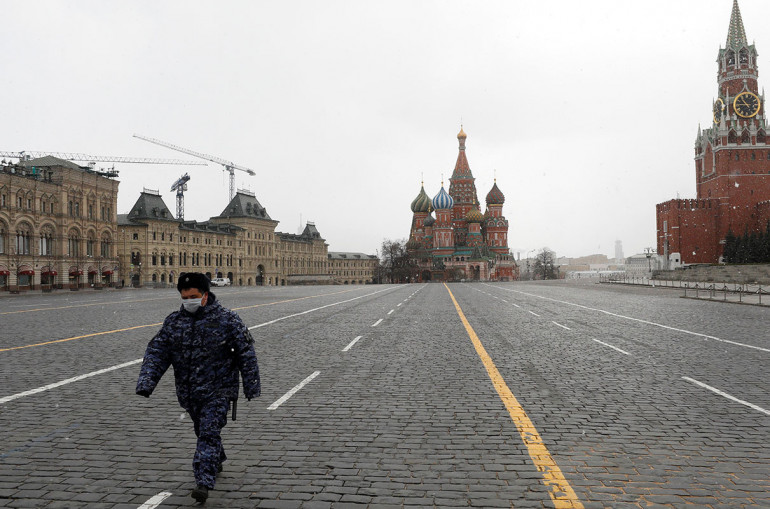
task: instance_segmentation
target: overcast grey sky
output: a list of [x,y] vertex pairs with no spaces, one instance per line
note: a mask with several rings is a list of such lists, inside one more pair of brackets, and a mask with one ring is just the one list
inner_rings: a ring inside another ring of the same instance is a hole
[[[557,1],[326,1],[322,2],[78,1],[0,1],[3,16],[2,79],[2,151],[39,150],[126,156],[190,158],[131,137],[135,132],[227,159],[257,171],[255,178],[236,171],[238,187],[252,190],[283,232],[296,232],[302,221],[313,220],[333,251],[376,252],[383,238],[408,237],[411,218],[410,203],[420,190],[421,174],[431,198],[453,171],[461,119],[468,137],[467,154],[482,202],[495,178],[506,197],[504,212],[510,223],[509,244],[517,252],[548,246],[560,255],[614,254],[614,240],[622,240],[626,257],[655,244],[655,204],[676,197],[695,197],[693,146],[699,123],[710,126],[712,100],[717,91],[715,58],[726,37],[733,0]],[[120,165],[119,213],[127,213],[144,187],[160,190],[169,208],[176,210],[171,185],[184,171],[191,174],[185,205],[185,219],[205,220],[223,211],[228,199],[228,175],[213,163],[206,167]],[[770,56],[770,33],[762,29],[770,18],[770,1],[739,0],[747,37],[758,45],[761,88]]]

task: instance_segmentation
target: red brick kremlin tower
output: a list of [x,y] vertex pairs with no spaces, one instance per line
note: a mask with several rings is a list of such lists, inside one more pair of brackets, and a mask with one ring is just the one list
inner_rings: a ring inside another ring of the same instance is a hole
[[422,281],[433,280],[492,280],[509,281],[518,278],[518,269],[507,245],[508,221],[501,213],[505,197],[495,183],[487,196],[487,210],[483,215],[480,210],[475,183],[465,152],[465,144],[467,136],[462,129],[457,137],[459,142],[459,152],[454,171],[450,180],[449,193],[445,190],[443,182],[440,190],[431,201],[423,187],[411,205],[413,217],[407,249],[417,268],[412,280]]
[[764,93],[759,91],[758,82],[757,51],[754,45],[748,43],[737,0],[734,0],[725,48],[720,48],[717,59],[718,71],[717,97],[712,106],[712,125],[704,130],[699,127],[695,143],[695,173],[697,198],[671,200],[657,205],[657,252],[671,260],[679,260],[683,263],[717,263],[722,255],[724,239],[730,231],[739,236],[745,232],[764,231],[770,215],[770,146],[768,142],[764,104]]

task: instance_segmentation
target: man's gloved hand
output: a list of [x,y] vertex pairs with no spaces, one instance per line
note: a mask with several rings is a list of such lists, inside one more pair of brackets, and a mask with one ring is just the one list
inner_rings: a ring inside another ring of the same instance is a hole
[[138,395],[146,397],[144,398],[149,398],[150,396],[150,392],[144,389],[140,390],[137,390],[136,393]]

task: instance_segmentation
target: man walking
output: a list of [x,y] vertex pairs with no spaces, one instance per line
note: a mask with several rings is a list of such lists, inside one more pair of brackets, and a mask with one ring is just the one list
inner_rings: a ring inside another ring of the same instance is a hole
[[145,353],[136,389],[138,395],[149,397],[169,366],[173,366],[178,401],[191,417],[198,440],[193,465],[196,486],[190,495],[199,502],[205,502],[226,457],[221,440],[221,429],[226,425],[229,406],[232,401],[234,418],[239,389],[239,371],[243,381],[244,394],[248,400],[259,396],[261,391],[259,369],[252,336],[237,314],[221,305],[210,290],[208,277],[200,273],[186,273],[179,277],[177,287],[182,299],[182,306],[166,318],[161,329],[149,343]]

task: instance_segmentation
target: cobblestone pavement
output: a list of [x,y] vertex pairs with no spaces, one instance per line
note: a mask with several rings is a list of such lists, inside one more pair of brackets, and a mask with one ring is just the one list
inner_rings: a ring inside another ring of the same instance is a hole
[[[222,434],[229,459],[206,506],[216,508],[473,507],[770,507],[770,310],[749,306],[723,306],[682,298],[665,289],[559,282],[339,287],[223,288],[215,291],[224,305],[238,311],[255,336],[263,381],[263,397],[239,404],[237,421],[228,423]],[[174,290],[125,290],[73,294],[21,295],[0,299],[0,357],[3,367],[0,394],[0,507],[90,508],[189,507],[195,440],[191,421],[177,405],[170,372],[149,400],[133,395],[140,357],[165,316],[180,303]]]

